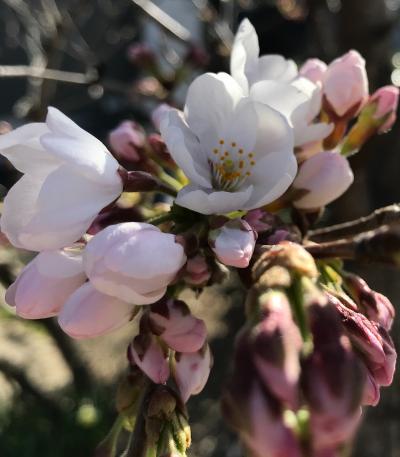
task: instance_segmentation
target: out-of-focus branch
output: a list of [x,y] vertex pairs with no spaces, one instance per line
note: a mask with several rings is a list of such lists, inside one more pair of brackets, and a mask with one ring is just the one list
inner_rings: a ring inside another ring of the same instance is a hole
[[95,81],[97,79],[98,75],[96,70],[92,70],[86,73],[71,72],[40,67],[21,65],[12,66],[2,65],[0,68],[0,77],[27,77],[32,78],[54,80],[60,82],[79,84],[88,84]]
[[8,362],[4,360],[0,360],[0,371],[9,381],[13,381],[19,385],[24,394],[28,394],[32,396],[39,404],[41,404],[52,417],[62,417],[62,412],[57,403],[52,400],[43,392],[39,389],[29,380],[24,371]]
[[359,262],[375,262],[395,266],[400,266],[400,228],[397,226],[384,226],[378,229],[362,233],[353,238],[340,240],[305,246],[308,252],[312,254],[314,258],[319,259],[338,258],[355,260]]
[[376,229],[384,225],[390,225],[396,223],[400,223],[400,204],[392,204],[392,205],[378,209],[368,216],[360,218],[356,220],[319,229],[313,230],[308,233],[308,239],[318,242],[322,242],[341,239],[360,234],[360,233]]
[[156,5],[155,3],[150,0],[130,0],[145,12],[149,17],[160,25],[170,34],[176,38],[188,44],[191,40],[191,32],[181,24]]

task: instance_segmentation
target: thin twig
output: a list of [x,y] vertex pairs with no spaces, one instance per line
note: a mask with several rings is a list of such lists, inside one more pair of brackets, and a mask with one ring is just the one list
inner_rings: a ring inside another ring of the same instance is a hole
[[359,234],[356,237],[305,246],[308,252],[312,254],[314,258],[319,259],[335,258],[350,259],[360,262],[372,262],[381,263],[394,266],[400,266],[400,228],[387,225],[378,229]]
[[97,72],[94,70],[86,73],[70,72],[65,71],[32,66],[20,65],[12,66],[4,65],[0,67],[0,77],[27,77],[32,78],[54,80],[59,82],[63,82],[77,84],[88,84],[95,81],[97,78]]
[[384,225],[390,225],[396,223],[400,223],[400,204],[392,204],[392,205],[375,210],[373,213],[365,217],[362,217],[356,220],[319,229],[313,230],[308,233],[308,239],[319,242],[335,240],[343,238],[347,238],[367,231],[374,230]]
[[164,11],[153,2],[150,0],[131,0],[134,4],[141,8],[148,16],[160,25],[169,33],[176,38],[188,44],[191,40],[191,32],[176,20]]

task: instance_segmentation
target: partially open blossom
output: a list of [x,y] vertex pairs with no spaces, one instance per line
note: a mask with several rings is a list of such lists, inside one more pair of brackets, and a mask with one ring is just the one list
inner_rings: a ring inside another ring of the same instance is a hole
[[184,279],[186,283],[195,286],[203,286],[208,282],[211,277],[212,273],[211,269],[205,257],[200,254],[196,254],[194,257],[188,258],[185,270]]
[[59,314],[58,321],[61,328],[71,337],[78,339],[92,338],[109,333],[128,323],[134,317],[136,313],[135,305],[111,296],[104,294],[96,290],[88,281],[72,293],[62,308]]
[[24,175],[11,189],[5,198],[1,220],[1,229],[7,236],[14,246],[31,250],[49,250],[61,248],[72,244],[84,234],[100,211],[122,193],[122,181],[118,173],[119,165],[102,143],[86,132],[55,108],[50,108],[45,123],[28,124],[0,137],[0,153],[8,159]]
[[134,162],[140,160],[140,153],[145,144],[145,133],[143,127],[132,121],[124,121],[109,133],[109,143],[111,148],[118,158]]
[[297,78],[289,84],[281,81],[261,81],[253,85],[250,91],[250,97],[255,101],[261,102],[275,109],[284,115],[293,127],[295,146],[300,147],[317,141],[321,141],[329,135],[333,129],[333,124],[315,121],[321,110],[322,95],[321,88],[305,78]]
[[299,75],[308,79],[314,83],[322,83],[327,69],[327,65],[319,59],[315,58],[310,58],[303,64],[299,71]]
[[317,209],[326,205],[341,196],[348,188],[352,184],[354,177],[350,166],[348,160],[339,153],[335,151],[322,151],[306,160],[301,166],[298,174],[293,183],[294,189],[304,190],[304,194],[294,201],[294,206],[301,209]]
[[232,76],[240,85],[245,92],[249,91],[250,87],[255,83],[259,81],[268,80],[285,81],[285,82],[293,80],[298,75],[297,66],[293,60],[288,60],[279,55],[269,55],[259,56],[260,51],[257,33],[248,19],[244,19],[241,23],[236,34],[232,50],[230,64]]
[[239,268],[246,268],[249,264],[254,250],[257,234],[245,220],[241,219],[235,219],[224,224],[221,228],[211,231],[209,235],[209,242],[212,249],[220,262],[228,266],[233,266]]
[[184,113],[172,109],[164,115],[161,127],[161,133],[173,158],[191,182],[179,192],[176,200],[177,204],[203,214],[221,214],[241,209],[247,210],[262,206],[276,199],[288,188],[296,173],[297,165],[293,150],[293,135],[291,127],[283,115],[263,104],[243,96],[243,91],[233,78],[223,73],[217,74],[207,73],[195,79],[188,91]]
[[300,354],[302,347],[302,339],[298,328],[293,319],[290,305],[285,293],[270,291],[262,295],[259,299],[259,304],[263,316],[260,322],[250,332],[250,358],[252,355],[255,366],[258,371],[260,380],[265,386],[272,393],[282,402],[296,408],[298,400],[298,383],[300,372]]
[[154,303],[164,295],[169,284],[186,261],[186,257],[182,246],[176,242],[174,235],[162,232],[155,226],[144,223],[127,222],[110,226],[94,236],[87,245],[84,252],[84,264],[86,273],[92,285],[101,292],[133,304],[140,305]]
[[176,362],[174,366],[173,375],[177,384],[183,401],[185,402],[189,399],[191,395],[196,395],[202,391],[208,379],[210,373],[212,362],[211,352],[207,343],[203,348],[196,352],[186,353],[176,353],[175,358]]
[[8,289],[6,293],[6,302],[10,305],[16,307],[16,311],[19,316],[28,319],[33,319],[44,318],[57,315],[66,301],[72,293],[86,281],[86,276],[83,269],[81,252],[72,250],[61,250],[59,251],[45,251],[38,254],[22,271],[16,280]]
[[328,111],[331,110],[336,116],[341,117],[349,115],[353,117],[357,114],[367,101],[369,93],[368,80],[365,67],[365,61],[357,51],[351,50],[346,54],[335,60],[329,65],[324,77],[323,86],[323,92],[325,96],[328,107]]
[[129,356],[144,373],[154,382],[158,384],[163,384],[168,380],[170,373],[168,358],[166,350],[161,346],[157,337],[149,333],[141,334],[135,337],[129,348]]
[[207,332],[205,324],[202,320],[195,318],[191,313],[187,305],[182,300],[167,299],[169,300],[161,300],[151,306],[149,316],[150,326],[153,332],[159,336],[172,349],[179,352],[196,352],[202,348],[206,340]]
[[383,133],[391,129],[396,120],[399,96],[399,88],[395,86],[384,86],[376,91],[371,97],[369,102],[370,104],[375,103],[376,105],[376,110],[374,114],[374,119],[381,121],[381,125],[379,128],[379,133]]

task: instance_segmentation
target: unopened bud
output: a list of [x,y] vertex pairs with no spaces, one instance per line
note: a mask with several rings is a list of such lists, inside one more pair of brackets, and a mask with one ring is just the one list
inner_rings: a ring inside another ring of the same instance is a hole
[[201,320],[194,317],[191,313],[189,308],[183,301],[171,299],[163,299],[151,306],[149,316],[149,324],[153,332],[159,336],[172,349],[179,352],[195,352],[201,349],[205,342],[207,334],[205,323]]
[[128,357],[156,384],[163,384],[168,380],[170,373],[168,359],[168,355],[165,349],[160,343],[157,337],[149,333],[142,333],[135,337],[129,348]]
[[187,284],[200,287],[206,285],[210,279],[212,274],[211,269],[205,257],[200,254],[198,254],[193,257],[188,259],[186,264],[185,271],[184,279]]
[[140,156],[146,140],[144,129],[138,124],[132,121],[122,121],[115,129],[110,132],[108,140],[112,150],[119,159],[135,162],[139,161],[141,157]]
[[365,104],[368,98],[368,79],[365,67],[365,61],[357,51],[351,50],[346,54],[335,60],[329,65],[324,77],[323,85],[324,101],[325,104],[324,109],[327,113],[342,119],[345,118],[349,119],[355,116]]
[[212,364],[212,354],[207,343],[201,350],[193,353],[176,353],[175,358],[176,362],[173,371],[173,375],[178,386],[181,396],[183,402],[187,402],[191,395],[196,395],[202,391],[208,379]]
[[399,89],[393,86],[386,86],[381,88],[373,94],[368,102],[361,112],[357,121],[348,134],[342,147],[342,155],[349,155],[358,151],[366,141],[376,134],[380,134],[390,130],[396,119],[396,113],[398,105]]
[[324,62],[316,58],[312,58],[307,60],[299,70],[299,75],[308,79],[314,83],[322,83],[323,80],[328,67]]
[[348,160],[339,153],[335,151],[323,151],[306,160],[300,167],[298,174],[293,183],[294,188],[304,191],[303,195],[293,202],[294,206],[300,209],[309,210],[316,210],[330,203],[339,197],[347,190],[354,180],[354,176]]
[[231,266],[239,268],[245,268],[249,265],[254,249],[257,236],[256,232],[251,227],[247,222],[242,219],[235,219],[228,222],[218,229],[210,231],[209,236],[209,242],[212,249],[220,262],[228,266]]

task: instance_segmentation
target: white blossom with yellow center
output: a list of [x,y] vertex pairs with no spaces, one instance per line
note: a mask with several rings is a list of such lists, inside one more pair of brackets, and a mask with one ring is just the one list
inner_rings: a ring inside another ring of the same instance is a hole
[[207,73],[197,78],[189,87],[184,112],[172,109],[167,112],[161,122],[161,132],[171,154],[191,182],[179,192],[176,202],[180,205],[203,214],[221,214],[236,210],[247,210],[259,207],[271,202],[283,194],[296,176],[297,166],[294,154],[293,130],[285,116],[272,108],[245,96],[242,89],[232,77],[224,73],[215,74]]

